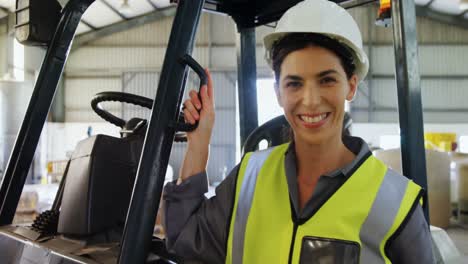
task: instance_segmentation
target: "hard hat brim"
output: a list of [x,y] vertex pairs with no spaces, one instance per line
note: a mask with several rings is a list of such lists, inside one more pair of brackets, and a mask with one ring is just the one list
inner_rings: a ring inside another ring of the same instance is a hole
[[[364,53],[362,48],[357,46],[347,39],[340,36],[324,32],[313,32],[316,34],[322,34],[327,36],[336,40],[340,43],[352,50],[352,55],[353,55],[356,66],[355,74],[357,75],[361,82],[366,76],[369,68],[369,63],[367,55]],[[304,33],[306,34],[311,32],[275,32],[268,35],[264,37],[265,59],[268,65],[272,68],[272,64],[271,51],[274,43],[287,35],[293,33]]]

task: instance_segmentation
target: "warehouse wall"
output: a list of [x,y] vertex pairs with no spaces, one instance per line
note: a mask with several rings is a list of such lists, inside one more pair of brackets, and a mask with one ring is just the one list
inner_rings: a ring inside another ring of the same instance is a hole
[[[400,148],[400,140],[399,135],[400,129],[398,124],[394,123],[353,123],[352,129],[352,133],[361,137],[368,143],[371,148],[382,148],[386,149],[393,148]],[[438,124],[433,123],[424,125],[424,133],[443,133],[445,132],[457,134],[457,142],[459,143],[459,147],[458,151],[464,152],[468,152],[468,143],[465,138],[468,138],[468,124],[450,123]]]
[[[0,20],[0,106],[1,110],[0,119],[0,175],[5,169],[15,142],[31,96],[32,95],[36,74],[40,67],[45,53],[44,50],[36,47],[27,47],[17,44],[15,48],[14,23],[14,15],[10,15]],[[44,137],[41,137],[37,147],[33,162],[30,167],[30,173],[27,179],[28,183],[36,181],[43,174],[45,167],[45,161],[44,156],[45,144]],[[21,51],[24,52],[23,61],[20,56],[14,59],[14,51],[21,55]],[[21,80],[21,73],[24,73],[24,78]]]
[[[98,122],[101,120],[90,110],[89,103],[92,95],[101,91],[125,91],[154,97],[173,18],[166,18],[161,20],[96,40],[71,52],[65,71],[65,122]],[[463,98],[468,98],[468,36],[468,30],[445,25],[423,18],[418,18],[418,38],[420,42],[420,65],[422,78],[423,104],[425,108],[425,122],[438,123],[468,122],[467,117],[468,109]],[[193,55],[203,66],[208,67],[214,72],[216,95],[217,118],[213,146],[218,149],[210,161],[210,172],[214,181],[218,181],[225,170],[224,161],[233,160],[235,137],[234,130],[235,118],[236,57],[236,27],[229,17],[204,13],[201,20]],[[371,71],[368,79],[361,85],[359,94],[352,104],[352,116],[356,122],[398,122],[398,116],[396,110],[396,87],[394,79],[394,62],[391,29],[373,26],[377,11],[375,7],[353,9],[351,12],[360,26],[367,51],[370,55]],[[262,37],[273,29],[265,26],[257,29],[257,62],[259,78],[272,77],[271,72],[263,60]],[[127,117],[143,111],[124,107],[120,104],[108,104],[107,108],[117,115],[122,114]],[[176,171],[184,148],[175,144],[171,161]],[[229,163],[228,170],[235,163]]]
[[[466,53],[468,49],[468,29],[464,29],[439,23],[426,18],[418,17],[417,22],[417,28],[419,47],[419,64],[421,79],[422,102],[424,110],[424,123],[435,123],[468,122],[468,107],[465,102],[468,98],[468,62]],[[394,74],[395,70],[393,45],[392,41],[393,35],[391,28],[376,27],[374,23],[378,9],[374,6],[367,8],[360,8],[351,11],[361,29],[367,52],[370,56],[370,71],[366,81],[361,85],[357,98],[352,104],[352,115],[354,120],[358,122],[398,122],[397,103],[397,92]]]
[[[422,101],[424,112],[424,120],[428,123],[468,122],[468,107],[466,103],[468,99],[468,45],[456,45],[423,45],[419,46]],[[397,94],[394,73],[394,66],[393,46],[373,46],[373,51],[371,59],[372,69],[367,81],[361,85],[357,98],[352,104],[353,118],[361,122],[398,122],[397,107]]]
[[7,33],[8,29],[7,25],[6,20],[2,20],[3,23],[0,23],[0,76],[2,76],[6,73],[7,67],[7,47],[8,49],[7,40]]
[[[468,37],[466,29],[459,28],[452,25],[443,24],[428,18],[417,16],[417,37],[420,44],[468,44]],[[375,21],[377,16],[378,6],[376,5],[368,5],[364,7],[354,8],[349,11],[356,21],[361,31],[364,43],[383,44],[392,44],[393,37],[391,28],[380,27],[375,25]]]

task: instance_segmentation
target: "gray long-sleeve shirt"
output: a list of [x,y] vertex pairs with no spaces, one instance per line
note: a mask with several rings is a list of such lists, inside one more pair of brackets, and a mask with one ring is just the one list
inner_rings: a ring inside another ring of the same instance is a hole
[[[185,259],[197,260],[207,263],[225,263],[226,250],[232,211],[233,207],[238,170],[237,165],[216,189],[216,195],[208,200],[204,195],[208,189],[208,182],[205,172],[190,177],[180,185],[171,182],[164,187],[164,222],[168,249]],[[285,167],[291,203],[298,221],[309,219],[332,194],[351,176],[354,171],[370,154],[368,146],[362,139],[354,137],[345,137],[343,141],[347,148],[355,154],[356,158],[348,165],[320,177],[311,198],[301,211],[299,207],[299,200],[296,179],[296,158],[293,144],[290,145],[285,158]],[[430,232],[421,207],[418,204],[408,217],[408,219],[397,236],[386,245],[386,252],[392,263],[433,263]]]

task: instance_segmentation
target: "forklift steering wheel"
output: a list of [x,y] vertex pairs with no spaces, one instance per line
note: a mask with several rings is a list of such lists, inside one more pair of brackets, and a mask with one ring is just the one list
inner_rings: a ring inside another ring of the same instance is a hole
[[152,109],[153,104],[153,100],[148,98],[132,94],[121,92],[103,92],[96,94],[93,98],[91,102],[91,106],[95,113],[105,120],[119,127],[124,128],[126,121],[120,118],[115,116],[109,112],[103,109],[100,104],[102,102],[119,102],[132,104],[147,108]]

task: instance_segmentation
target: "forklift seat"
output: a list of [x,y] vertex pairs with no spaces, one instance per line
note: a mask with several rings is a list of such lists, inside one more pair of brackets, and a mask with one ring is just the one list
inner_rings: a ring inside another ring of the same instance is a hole
[[131,196],[142,146],[146,129],[146,121],[134,119],[129,121],[122,131],[122,139],[104,135],[93,136],[79,142],[72,155],[65,183],[57,231],[65,236],[78,237],[90,236],[101,232],[123,227]]

